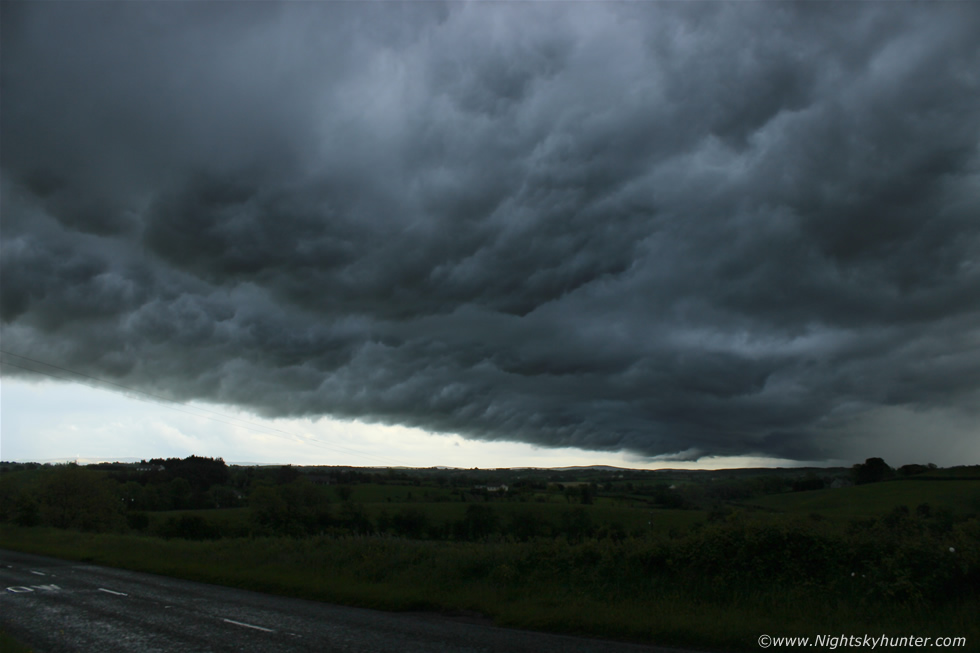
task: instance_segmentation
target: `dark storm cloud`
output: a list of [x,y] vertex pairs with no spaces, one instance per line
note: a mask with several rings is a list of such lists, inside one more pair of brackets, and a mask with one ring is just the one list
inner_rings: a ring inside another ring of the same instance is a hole
[[847,455],[847,425],[892,409],[969,411],[980,391],[980,76],[980,12],[973,5],[569,4],[6,3],[2,5],[3,348],[172,397],[236,403],[269,415],[331,415],[406,424],[473,437],[680,458],[751,453],[813,460]]

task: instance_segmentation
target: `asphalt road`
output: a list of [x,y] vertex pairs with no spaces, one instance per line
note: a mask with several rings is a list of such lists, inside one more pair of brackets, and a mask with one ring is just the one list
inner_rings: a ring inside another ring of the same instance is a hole
[[427,613],[390,613],[287,598],[158,576],[8,551],[0,549],[0,627],[39,652],[82,651],[181,651],[341,652],[387,653],[433,652],[598,653],[682,653],[675,650],[501,628]]

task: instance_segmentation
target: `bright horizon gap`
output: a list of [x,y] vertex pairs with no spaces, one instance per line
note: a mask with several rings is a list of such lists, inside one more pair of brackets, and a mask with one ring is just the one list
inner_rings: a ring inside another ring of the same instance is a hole
[[706,458],[698,461],[669,461],[645,459],[626,452],[595,452],[571,448],[549,449],[518,442],[471,440],[456,434],[434,434],[418,428],[330,418],[265,418],[235,407],[194,402],[174,404],[130,397],[120,391],[48,380],[30,381],[0,376],[0,420],[3,436],[0,446],[0,459],[12,462],[46,462],[83,460],[89,463],[195,456],[220,457],[230,464],[429,468],[446,467],[465,469],[519,468],[524,467],[551,468],[600,465],[641,470],[663,469],[712,470],[757,467],[845,467],[853,461],[798,461],[750,456]]

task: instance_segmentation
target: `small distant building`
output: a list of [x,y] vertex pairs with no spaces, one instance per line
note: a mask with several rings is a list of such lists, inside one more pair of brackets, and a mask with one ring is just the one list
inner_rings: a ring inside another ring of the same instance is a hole
[[146,472],[165,471],[165,466],[158,464],[141,464],[136,467],[136,471],[141,472]]
[[507,492],[509,488],[504,484],[501,485],[494,486],[488,485],[484,485],[474,486],[476,487],[473,489],[484,490],[488,492]]

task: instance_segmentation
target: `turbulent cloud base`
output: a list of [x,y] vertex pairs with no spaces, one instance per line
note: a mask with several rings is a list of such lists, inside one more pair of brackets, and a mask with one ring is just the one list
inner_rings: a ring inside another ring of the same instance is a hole
[[[959,424],[976,416],[980,382],[980,10],[972,4],[914,5],[338,3],[6,3],[2,23],[2,349],[168,397],[239,405],[271,417],[328,415],[412,426],[474,438],[680,458],[757,455],[799,460],[838,458],[852,450],[849,432],[887,442],[895,411],[940,414]],[[980,434],[960,428],[952,434],[962,444]]]

